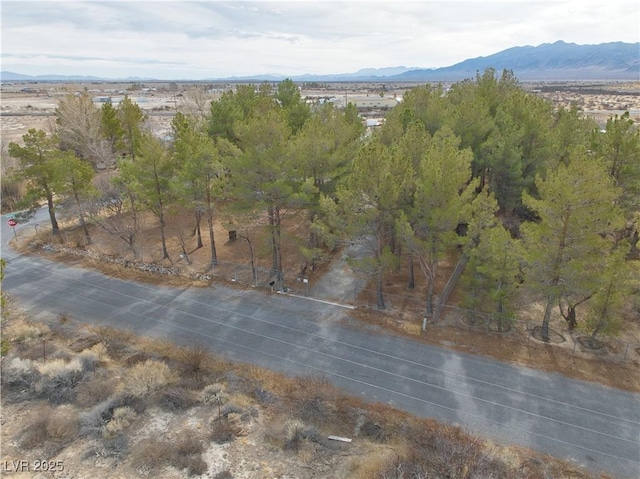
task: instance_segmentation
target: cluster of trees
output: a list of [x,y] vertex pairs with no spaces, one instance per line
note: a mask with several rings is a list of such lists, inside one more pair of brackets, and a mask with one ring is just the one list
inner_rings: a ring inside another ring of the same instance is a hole
[[[32,130],[24,138],[24,146],[10,145],[10,154],[21,161],[21,176],[30,182],[33,198],[47,199],[55,233],[54,194],[74,199],[82,226],[88,217],[126,242],[136,256],[139,212],[146,209],[157,216],[162,243],[162,259],[171,260],[164,231],[168,208],[179,207],[193,214],[198,247],[202,247],[201,222],[206,220],[212,267],[217,261],[213,221],[222,204],[238,212],[264,216],[269,228],[272,266],[277,281],[282,281],[282,220],[291,210],[307,212],[311,235],[299,240],[300,250],[310,266],[341,241],[361,242],[371,255],[351,261],[353,267],[375,279],[378,307],[384,308],[384,277],[389,270],[407,267],[409,288],[415,288],[414,267],[417,263],[426,283],[425,312],[437,317],[435,285],[443,258],[457,258],[466,308],[506,317],[518,285],[526,284],[546,300],[542,334],[546,339],[552,310],[558,307],[572,328],[578,324],[578,305],[594,334],[614,331],[620,324],[621,308],[638,281],[630,260],[637,252],[640,187],[640,131],[627,114],[609,119],[605,131],[575,108],[554,110],[548,102],[522,89],[511,73],[488,70],[474,79],[455,84],[447,91],[431,84],[414,88],[388,115],[383,128],[367,136],[353,104],[341,111],[329,104],[309,106],[290,79],[277,85],[241,85],[210,104],[210,111],[195,115],[176,114],[172,122],[173,140],[163,141],[143,130],[144,114],[127,98],[115,109],[109,103],[97,110],[86,96],[65,98],[56,112],[58,130],[56,137]],[[94,165],[106,155],[117,157],[117,176],[97,190],[91,183]]]

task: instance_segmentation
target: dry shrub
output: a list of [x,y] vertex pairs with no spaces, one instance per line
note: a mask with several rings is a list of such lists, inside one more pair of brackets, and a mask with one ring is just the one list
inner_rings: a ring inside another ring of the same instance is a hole
[[422,333],[422,325],[414,322],[410,322],[405,321],[401,322],[400,329],[406,333],[412,335],[420,336]]
[[97,342],[102,342],[106,347],[108,352],[113,356],[117,356],[124,351],[133,340],[134,336],[131,332],[107,326],[94,326],[88,329],[96,336],[98,340]]
[[194,405],[195,401],[189,391],[179,387],[171,387],[160,396],[160,404],[163,409],[170,411],[176,411],[188,409]]
[[105,363],[109,361],[108,351],[106,346],[102,343],[97,343],[92,346],[89,350],[95,354],[101,363]]
[[147,439],[139,442],[132,454],[132,464],[139,470],[144,473],[156,471],[160,468],[169,465],[182,470],[186,470],[189,475],[201,475],[207,472],[207,465],[202,458],[201,454],[204,448],[202,442],[198,439],[186,433],[175,441],[164,441],[153,439]]
[[124,361],[123,365],[128,368],[132,367],[147,360],[152,359],[149,355],[143,352],[137,352],[127,357]]
[[58,404],[65,402],[72,402],[75,398],[75,386],[82,380],[84,373],[81,362],[76,358],[67,362],[62,359],[58,359],[39,365],[40,380],[36,386],[36,392],[46,397],[51,403]]
[[228,396],[225,391],[225,386],[220,383],[215,383],[209,385],[205,387],[201,393],[201,401],[205,404],[218,406],[223,404],[228,401]]
[[378,442],[386,442],[388,438],[387,432],[385,430],[381,425],[375,422],[371,421],[366,421],[360,429],[360,434],[364,437],[373,441]]
[[69,345],[69,349],[74,352],[78,353],[85,350],[91,349],[95,345],[99,343],[99,338],[94,334],[84,334],[81,336],[73,339]]
[[249,380],[253,380],[252,385],[258,384],[267,391],[274,395],[280,395],[287,390],[287,384],[290,380],[281,374],[255,365],[244,365],[242,368],[243,375]]
[[114,410],[118,406],[116,401],[112,398],[103,401],[97,404],[87,411],[82,412],[79,417],[80,429],[80,434],[84,436],[99,433],[101,432],[111,418]]
[[229,420],[224,419],[218,420],[212,421],[211,428],[210,440],[218,444],[223,444],[234,441],[242,431],[238,424]]
[[285,424],[285,434],[283,447],[286,449],[291,449],[297,453],[305,440],[313,440],[319,436],[316,429],[312,427],[308,427],[300,421],[294,419],[292,420],[288,420]]
[[134,448],[131,454],[131,459],[132,465],[142,473],[148,473],[166,465],[171,454],[175,446],[169,442],[151,438],[153,439],[142,439]]
[[103,437],[108,438],[114,438],[124,430],[130,426],[137,417],[137,413],[130,406],[125,406],[114,409],[112,417],[103,428],[102,433]]
[[173,382],[174,378],[168,366],[163,362],[152,360],[148,360],[143,363],[137,364],[130,369],[126,371],[123,377],[123,392],[138,397],[145,397],[160,390],[167,385]]
[[420,427],[421,420],[417,423],[413,423],[408,436],[411,440],[411,449],[406,460],[403,464],[404,469],[414,474],[431,474],[440,477],[454,477],[462,479],[467,479],[477,477],[504,477],[508,475],[505,465],[486,453],[483,441],[467,434],[459,427],[447,426],[436,428]]
[[105,427],[113,417],[115,410],[122,407],[127,406],[134,410],[138,415],[145,411],[145,405],[143,400],[134,396],[121,395],[112,397],[97,404],[87,411],[82,412],[79,417],[80,423],[80,435],[98,435],[102,436],[102,432]]
[[[398,461],[398,457],[396,453],[388,449],[383,450],[378,450],[363,457],[352,459],[350,466],[351,471],[350,478],[355,479],[369,479],[378,478],[382,479],[386,473],[396,465]],[[397,476],[400,477],[411,477],[409,476]]]
[[334,415],[336,411],[336,404],[337,396],[335,388],[325,378],[313,377],[298,377],[291,382],[291,387],[286,396],[286,402],[291,416],[299,419],[306,423],[311,423],[315,424],[324,423],[334,424]]
[[29,344],[43,339],[49,336],[50,332],[49,327],[43,324],[36,324],[21,320],[9,323],[3,332],[3,336],[11,342],[21,342]]
[[301,421],[297,419],[289,419],[284,416],[277,416],[265,427],[265,440],[282,449],[299,452],[303,445],[308,442],[313,442],[318,444],[325,445],[327,441],[320,435],[315,427],[306,425]]
[[211,479],[233,479],[234,476],[233,475],[228,469],[226,469],[213,476],[213,478]]
[[177,358],[180,363],[180,367],[179,368],[182,375],[193,377],[199,377],[205,373],[210,359],[210,354],[208,349],[203,345],[195,345],[186,348],[182,348],[178,351]]
[[100,375],[99,375],[87,381],[82,382],[76,386],[76,403],[83,408],[90,407],[109,398],[115,391],[116,383],[112,380]]
[[47,455],[53,455],[67,444],[73,441],[77,437],[78,429],[78,419],[74,412],[67,408],[61,407],[55,409],[48,405],[42,405],[34,411],[34,420],[26,426],[22,433],[20,441],[20,447],[27,449],[33,449],[39,447],[44,447]]
[[78,355],[78,359],[81,365],[83,370],[86,371],[94,372],[100,361],[99,360],[98,355],[94,352],[90,350],[84,350]]
[[129,446],[128,438],[122,434],[119,434],[112,438],[106,439],[95,444],[85,453],[84,457],[85,459],[96,458],[111,458],[120,461],[127,455]]
[[9,361],[7,365],[3,367],[2,378],[3,382],[6,386],[29,390],[33,390],[40,377],[40,374],[34,362],[28,359],[14,358]]

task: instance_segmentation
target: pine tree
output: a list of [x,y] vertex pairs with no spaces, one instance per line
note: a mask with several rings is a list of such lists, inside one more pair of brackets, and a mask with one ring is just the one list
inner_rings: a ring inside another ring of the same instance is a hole
[[18,160],[20,167],[18,177],[28,182],[27,200],[34,203],[41,199],[46,199],[53,234],[59,234],[59,227],[55,213],[54,194],[53,186],[56,173],[56,160],[60,154],[57,138],[49,136],[42,130],[31,129],[22,137],[24,146],[19,145],[13,142],[9,143],[9,155]]
[[95,189],[92,184],[92,180],[95,175],[95,171],[91,165],[77,157],[74,152],[68,152],[61,152],[55,159],[54,167],[55,171],[53,179],[53,189],[59,195],[63,195],[72,198],[76,208],[80,224],[82,228],[85,238],[85,243],[90,245],[91,239],[85,219],[85,207],[82,202],[95,195]]
[[576,283],[581,281],[580,271],[587,270],[611,249],[611,240],[606,236],[623,225],[623,218],[620,210],[615,204],[620,193],[602,162],[592,158],[586,152],[569,160],[568,165],[561,164],[556,170],[548,172],[545,178],[536,176],[537,197],[524,193],[523,204],[538,216],[539,221],[522,225],[521,229],[527,254],[527,277],[534,287],[543,295],[546,303],[542,326],[542,338],[549,341],[549,325],[552,309],[569,288],[580,289]]

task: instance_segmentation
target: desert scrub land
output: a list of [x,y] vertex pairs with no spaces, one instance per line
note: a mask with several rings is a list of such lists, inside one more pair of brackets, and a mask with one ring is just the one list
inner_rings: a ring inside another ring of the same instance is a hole
[[[213,356],[203,344],[182,348],[168,342],[154,341],[107,327],[88,327],[64,314],[48,323],[31,321],[9,304],[2,325],[2,454],[3,476],[14,478],[129,478],[133,477],[178,478],[194,477],[226,479],[310,478],[490,478],[597,477],[556,459],[518,448],[504,447],[468,435],[460,429],[413,417],[382,404],[370,404],[344,395],[321,377],[286,377],[257,367],[230,363]],[[352,439],[349,443],[328,439],[331,435]]]

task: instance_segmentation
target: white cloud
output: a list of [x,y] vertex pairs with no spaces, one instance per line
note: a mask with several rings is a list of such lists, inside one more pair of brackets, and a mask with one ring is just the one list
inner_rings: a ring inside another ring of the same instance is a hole
[[353,72],[361,68],[403,65],[425,67],[447,66],[469,58],[488,55],[513,46],[532,45],[560,40],[582,44],[615,41],[638,42],[640,38],[638,23],[640,7],[636,1],[553,0],[545,1],[521,1],[491,0],[395,2],[389,1],[308,2],[304,1],[267,2],[171,1],[138,2],[110,1],[6,1],[2,1],[2,69],[30,74],[56,73],[107,76],[153,76],[159,78],[199,78],[268,73],[288,74]]

